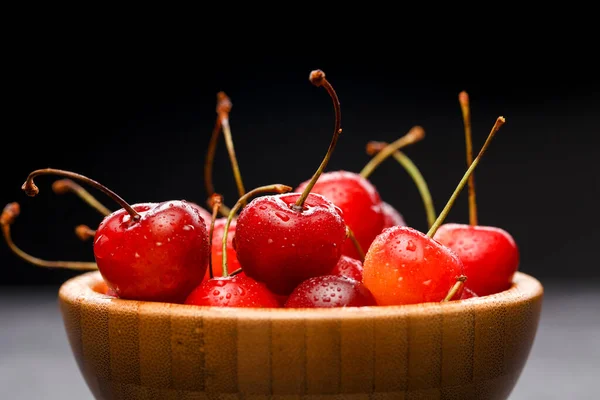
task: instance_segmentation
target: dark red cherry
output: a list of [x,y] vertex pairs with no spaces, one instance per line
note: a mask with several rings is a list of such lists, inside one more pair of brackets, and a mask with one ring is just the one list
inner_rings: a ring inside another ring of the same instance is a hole
[[347,277],[334,275],[325,275],[311,278],[301,283],[290,295],[285,304],[285,308],[321,308],[344,307],[352,307],[375,306],[377,302],[371,293],[361,282]]
[[343,276],[362,282],[363,272],[363,265],[361,261],[345,255],[342,255],[334,268],[330,273],[330,275]]
[[288,193],[284,194],[257,197],[245,206],[238,216],[234,244],[238,259],[246,275],[266,284],[271,291],[279,295],[287,295],[301,282],[311,277],[327,274],[331,271],[341,256],[342,247],[346,239],[346,227],[340,211],[333,203],[321,195],[310,193],[302,206],[302,210],[297,210],[294,206],[301,193]]
[[264,308],[279,308],[280,304],[273,294],[262,284],[244,275],[235,275],[237,276],[217,277],[203,282],[191,292],[185,301],[185,304],[190,305],[222,307],[241,307]]
[[[344,221],[352,231],[364,252],[366,252],[374,238],[384,229],[384,214],[382,209],[380,196],[374,185],[357,173],[346,171],[334,171],[322,173],[312,190],[312,193],[320,194],[326,197],[342,210]],[[343,254],[359,259],[361,258],[352,242],[348,240],[344,245]],[[303,191],[309,181],[301,183],[294,191],[298,192]]]

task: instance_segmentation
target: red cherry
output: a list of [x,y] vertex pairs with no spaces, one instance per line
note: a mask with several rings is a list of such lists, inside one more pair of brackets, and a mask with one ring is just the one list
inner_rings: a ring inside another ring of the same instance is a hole
[[334,268],[330,273],[330,275],[343,276],[359,281],[362,281],[363,271],[363,263],[359,260],[350,257],[345,255],[342,255]]
[[464,274],[462,262],[454,252],[417,230],[409,227],[392,227],[383,231],[373,242],[366,255],[363,270],[363,283],[374,295],[379,305],[395,305],[442,301],[446,296],[458,278]]
[[96,231],[94,239],[94,251],[97,267],[108,286],[117,293],[120,298],[138,300],[172,302],[183,301],[190,291],[201,282],[208,266],[209,254],[208,234],[205,223],[197,208],[184,201],[170,201],[159,203],[143,203],[131,206],[115,193],[98,182],[77,173],[61,170],[47,168],[31,172],[22,186],[22,190],[29,196],[35,196],[40,192],[34,181],[35,177],[41,175],[59,175],[67,178],[80,180],[102,191],[119,204],[122,208],[105,217]]
[[[367,250],[373,240],[384,228],[384,216],[381,204],[381,198],[374,185],[356,173],[345,171],[334,171],[321,174],[311,193],[321,194],[342,210],[344,221],[352,231],[364,252]],[[344,245],[343,254],[359,259],[362,257],[349,239]],[[299,185],[294,191],[299,192],[304,190],[308,184],[308,180]]]
[[99,225],[94,240],[94,253],[98,268],[107,284],[118,294],[119,298],[151,301],[180,302],[201,282],[208,265],[209,250],[206,226],[197,209],[184,201],[169,201],[156,204],[150,203],[133,205],[133,209],[142,217],[137,221],[133,221],[127,211],[121,209],[106,217]]
[[[107,208],[94,197],[94,196],[73,180],[64,178],[54,181],[52,185],[52,189],[55,194],[62,195],[71,192],[79,196],[82,200],[105,216],[111,215],[112,211]],[[202,218],[207,224],[207,229],[211,219],[211,215],[209,211],[195,203],[189,202],[190,205],[197,208]],[[85,225],[79,225],[76,231],[77,235],[83,240],[87,240],[89,237],[90,228]]]
[[494,136],[505,121],[503,117],[498,117],[487,139],[476,158],[472,162],[442,211],[426,234],[409,227],[394,227],[385,229],[373,242],[366,255],[363,268],[363,282],[372,292],[380,305],[395,304],[407,304],[434,301],[446,301],[461,297],[464,285],[464,266],[458,255],[451,249],[432,238],[450,211],[455,201],[479,162]]
[[406,223],[403,217],[393,206],[386,202],[382,202],[381,205],[384,217],[384,228],[388,228],[394,226],[406,226]]
[[[468,280],[465,285],[480,296],[501,292],[511,287],[514,274],[518,270],[520,256],[516,243],[509,233],[497,227],[481,226],[478,222],[474,179],[474,175],[470,173],[468,177],[469,191],[469,224],[447,224],[440,226],[434,236],[435,239],[454,250],[463,262]],[[465,130],[465,137],[467,152],[467,165],[470,166],[480,159],[480,154],[474,161],[472,154],[469,100],[468,94],[463,91],[459,95]],[[495,125],[490,136],[500,127]]]
[[441,226],[437,231],[434,238],[454,251],[462,261],[468,278],[466,286],[480,296],[501,292],[510,288],[515,273],[518,269],[520,257],[518,248],[512,236],[503,229],[487,226],[449,223]]
[[334,275],[325,275],[311,278],[301,283],[290,295],[285,304],[285,308],[318,308],[351,307],[376,306],[377,303],[371,292],[360,282],[347,277]]
[[[219,218],[215,220],[211,249],[213,276],[218,277],[222,276],[222,257],[223,259],[222,241],[227,220],[227,218]],[[236,230],[236,224],[237,220],[234,218],[230,224],[227,240],[227,260],[230,272],[241,268],[241,265],[238,260],[236,252],[233,246],[233,240]],[[204,278],[204,282],[210,278],[208,269]],[[243,270],[240,274],[244,274]]]
[[246,275],[266,284],[271,291],[280,295],[287,295],[301,282],[308,278],[329,273],[340,259],[342,247],[346,239],[346,227],[339,210],[326,198],[317,194],[309,193],[300,212],[294,208],[295,203],[300,197],[300,193],[288,193],[279,195],[263,196],[253,200],[244,207],[238,217],[234,245],[238,259]]
[[237,276],[217,277],[203,282],[190,293],[184,303],[190,305],[225,307],[246,307],[269,308],[279,308],[280,304],[273,294],[263,285],[248,277],[243,275],[235,275]]

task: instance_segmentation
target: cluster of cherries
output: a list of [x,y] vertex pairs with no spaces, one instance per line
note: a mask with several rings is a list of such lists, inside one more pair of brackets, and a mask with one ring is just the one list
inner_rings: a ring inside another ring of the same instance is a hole
[[[43,168],[30,173],[22,187],[30,197],[39,193],[33,178],[42,175],[58,175],[63,177],[52,185],[56,193],[73,192],[106,215],[95,231],[81,225],[77,231],[81,238],[93,238],[94,263],[47,261],[32,257],[17,247],[11,240],[10,227],[19,213],[18,203],[8,203],[0,219],[5,239],[16,254],[36,265],[80,269],[98,269],[104,279],[107,295],[123,299],[168,302],[201,306],[287,308],[383,306],[448,301],[492,294],[508,289],[519,266],[519,251],[512,237],[502,228],[478,225],[475,198],[473,172],[492,139],[504,122],[504,117],[499,117],[477,157],[472,158],[469,101],[465,91],[459,95],[465,130],[468,169],[441,213],[436,216],[427,187],[417,168],[400,149],[424,138],[424,130],[417,126],[393,143],[370,142],[366,149],[373,157],[361,172],[338,171],[324,172],[341,132],[341,115],[338,97],[322,71],[314,70],[309,79],[315,86],[325,88],[333,100],[335,115],[334,134],[325,157],[312,178],[294,188],[280,184],[262,186],[246,192],[239,172],[229,125],[230,101],[222,91],[217,97],[217,119],[206,157],[205,182],[209,194],[208,209],[183,199],[131,205],[100,183],[73,172]],[[399,212],[383,200],[368,177],[381,162],[392,155],[408,171],[422,195],[430,230],[424,233],[408,226]],[[212,187],[211,175],[215,146],[222,131],[225,138],[239,193],[239,199],[230,210]],[[442,224],[462,189],[468,182],[469,188],[470,224]],[[74,181],[81,181],[109,195],[121,207],[112,213]]]

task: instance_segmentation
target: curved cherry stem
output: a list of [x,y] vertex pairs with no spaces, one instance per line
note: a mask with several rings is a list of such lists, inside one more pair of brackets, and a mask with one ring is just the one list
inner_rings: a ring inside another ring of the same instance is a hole
[[466,275],[462,275],[458,277],[455,283],[451,288],[446,296],[441,302],[446,302],[450,301],[455,297],[458,292],[464,285],[464,283],[467,279]]
[[[466,162],[468,167],[472,164],[473,160],[472,140],[471,119],[471,114],[470,110],[469,97],[467,92],[463,91],[459,95],[459,101],[463,118],[465,136],[466,154]],[[478,218],[475,187],[474,172],[469,176],[468,183],[469,215],[470,225],[475,226],[478,224]]]
[[413,126],[406,134],[379,151],[363,168],[360,172],[361,177],[367,179],[381,163],[391,156],[392,156],[395,151],[422,140],[425,136],[425,132],[421,126]]
[[[209,244],[212,249],[212,243],[214,234],[214,230],[215,222],[217,218],[217,215],[222,204],[223,197],[219,194],[213,193],[209,199],[209,205],[211,206],[212,210],[211,222],[209,232]],[[212,250],[211,254],[209,258],[209,277],[211,280],[214,276],[213,272],[212,255]]]
[[14,202],[6,205],[0,217],[0,225],[2,229],[3,235],[6,242],[12,252],[25,261],[33,265],[46,268],[58,268],[84,271],[97,270],[97,264],[92,262],[58,261],[51,261],[38,258],[31,255],[23,251],[13,242],[11,234],[11,225],[13,224],[20,213],[20,207],[18,203]]
[[[436,213],[431,194],[428,186],[422,174],[414,162],[404,153],[398,150],[391,154],[397,162],[405,169],[414,182],[420,194],[426,213],[428,227],[431,227],[435,221],[436,217]],[[384,149],[388,144],[385,142],[378,142],[372,141],[367,144],[367,153],[371,155]]]
[[224,92],[219,92],[219,103],[220,105],[217,110],[221,123],[223,133],[235,180],[240,199],[246,192],[242,179],[236,155],[229,122],[229,116],[232,106],[231,102]]
[[31,172],[22,186],[22,190],[29,196],[33,197],[39,193],[39,189],[34,182],[34,178],[40,175],[57,175],[72,179],[81,181],[101,191],[107,195],[129,213],[132,221],[139,221],[141,215],[131,207],[128,203],[115,193],[98,182],[80,174],[68,171],[50,168],[41,169]]
[[244,271],[243,270],[242,268],[239,268],[233,271],[234,272],[229,273],[229,276],[234,276],[239,274]]
[[309,79],[312,84],[318,87],[324,87],[332,99],[335,113],[335,124],[333,136],[326,154],[317,170],[294,205],[292,207],[300,212],[303,208],[303,205],[312,189],[325,169],[330,159],[339,138],[342,132],[341,125],[341,111],[339,99],[335,91],[332,86],[326,78],[325,73],[321,70],[313,70],[310,74]]
[[346,230],[347,236],[352,242],[360,258],[360,261],[364,263],[365,255],[365,253],[360,244],[356,238],[353,232],[350,228],[350,227],[346,225]]
[[466,184],[469,177],[472,173],[479,163],[483,155],[491,143],[494,136],[505,122],[505,118],[501,116],[497,118],[497,119],[484,144],[478,154],[469,167],[464,175],[442,211],[431,228],[430,228],[426,236],[433,237],[439,227],[444,221],[451,209],[458,196]]
[[[212,176],[216,148],[222,128],[222,114],[230,111],[232,105],[228,97],[222,92],[217,92],[217,104],[216,108],[217,116],[215,123],[208,146],[205,159],[204,174],[205,187],[210,200],[210,196],[215,193]],[[224,216],[229,215],[230,209],[223,203],[219,211]]]
[[91,229],[88,225],[81,224],[75,227],[75,233],[80,240],[82,241],[86,241],[94,237],[96,233],[96,231]]
[[110,215],[113,212],[110,210],[97,200],[94,196],[81,186],[77,183],[70,179],[60,179],[53,182],[52,186],[52,190],[57,194],[61,195],[66,193],[71,192],[75,194],[86,203],[93,208],[103,215],[106,216]]
[[219,135],[221,131],[221,121],[219,116],[217,116],[216,120],[206,152],[204,168],[204,176],[205,188],[209,197],[215,192],[215,191],[212,179],[212,174],[216,148],[218,141]]
[[274,185],[269,185],[258,187],[250,191],[243,196],[239,198],[235,205],[232,207],[231,212],[228,216],[224,229],[224,232],[222,240],[222,277],[228,277],[227,260],[227,241],[230,225],[237,211],[241,209],[243,204],[247,202],[251,197],[265,193],[272,192],[280,194],[290,192],[292,187],[280,184],[272,184]]

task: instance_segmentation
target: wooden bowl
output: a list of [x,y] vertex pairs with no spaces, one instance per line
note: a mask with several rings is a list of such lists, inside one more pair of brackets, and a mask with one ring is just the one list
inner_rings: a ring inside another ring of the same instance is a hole
[[89,387],[97,399],[361,399],[506,399],[515,385],[527,359],[535,337],[542,305],[543,287],[536,279],[523,273],[516,273],[513,288],[498,294],[454,302],[382,307],[300,310],[215,308],[113,299],[96,291],[103,283],[99,272],[90,272],[71,279],[63,284],[59,292],[60,305],[69,342],[80,369]]

